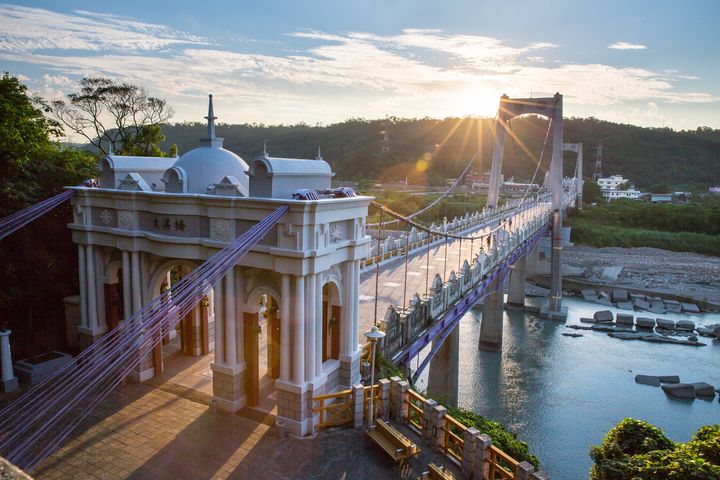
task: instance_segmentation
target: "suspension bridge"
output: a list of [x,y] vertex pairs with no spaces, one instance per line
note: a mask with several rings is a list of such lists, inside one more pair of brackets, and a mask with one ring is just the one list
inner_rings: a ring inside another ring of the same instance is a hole
[[[483,300],[483,316],[479,348],[497,349],[501,344],[505,281],[510,280],[508,303],[524,305],[525,276],[536,267],[538,241],[549,233],[552,242],[550,296],[542,311],[547,318],[563,318],[560,266],[562,217],[567,208],[581,205],[582,169],[579,162],[575,178],[563,181],[562,149],[574,150],[582,162],[582,147],[562,142],[562,96],[514,100],[503,95],[491,132],[494,146],[487,206],[480,211],[426,225],[415,220],[420,212],[404,216],[349,189],[331,189],[332,170],[322,158],[307,160],[272,157],[265,151],[249,163],[223,148],[223,139],[216,137],[212,97],[209,103],[207,139],[178,159],[144,159],[108,155],[100,161],[100,180],[76,187],[0,221],[0,240],[70,198],[73,203],[72,235],[78,247],[80,296],[76,331],[83,350],[79,356],[3,409],[0,422],[0,453],[19,466],[31,470],[63,443],[85,417],[126,377],[143,382],[164,372],[164,350],[179,334],[183,353],[195,356],[212,354],[213,405],[230,413],[247,406],[258,407],[268,402],[268,383],[273,393],[277,417],[293,435],[303,436],[314,432],[319,423],[317,399],[356,384],[361,380],[362,332],[374,325],[386,332],[382,353],[416,381],[472,306]],[[549,138],[552,152],[547,180],[540,192],[500,204],[500,189],[504,140],[511,118],[528,114],[544,115],[550,122],[531,185],[539,173]],[[377,209],[380,220],[377,224],[365,225],[369,209]],[[448,195],[460,184],[462,174],[441,197]],[[262,324],[268,330],[264,344],[259,339]],[[477,158],[470,158],[463,175]]]

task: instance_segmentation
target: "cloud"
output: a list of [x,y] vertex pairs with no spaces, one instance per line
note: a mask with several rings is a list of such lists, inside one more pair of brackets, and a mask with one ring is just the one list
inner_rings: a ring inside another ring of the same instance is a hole
[[28,52],[41,49],[52,50],[76,50],[95,51],[118,50],[130,51],[135,50],[145,51],[161,49],[172,45],[205,43],[200,38],[176,31],[166,26],[142,22],[115,15],[76,11],[72,14],[65,14],[42,9],[3,4],[0,8],[0,51],[15,52]]
[[616,42],[611,44],[606,47],[610,49],[625,50],[642,50],[647,49],[647,46],[640,44],[636,44],[625,42]]
[[677,86],[697,77],[667,70],[663,71],[589,63],[569,63],[557,58],[561,53],[558,45],[540,40],[519,45],[483,35],[452,34],[436,29],[405,29],[391,36],[366,32],[331,33],[314,30],[289,32],[290,44],[279,54],[257,53],[252,42],[228,42],[221,47],[162,25],[149,24],[125,17],[82,11],[63,14],[40,9],[0,5],[0,60],[39,67],[43,77],[30,84],[53,99],[74,89],[81,76],[100,75],[145,86],[155,95],[166,98],[177,112],[176,120],[202,120],[205,96],[211,92],[217,97],[216,107],[223,121],[237,121],[330,123],[352,116],[378,117],[388,113],[403,116],[493,115],[501,93],[518,96],[564,93],[567,114],[597,115],[601,111],[628,112],[630,102],[646,110],[649,104],[718,102],[718,98],[709,93],[688,91]]

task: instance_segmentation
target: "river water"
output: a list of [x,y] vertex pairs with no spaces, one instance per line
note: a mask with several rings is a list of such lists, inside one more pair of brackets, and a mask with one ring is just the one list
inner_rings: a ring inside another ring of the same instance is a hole
[[[460,322],[458,405],[503,424],[529,444],[531,451],[539,457],[542,469],[556,480],[574,480],[587,478],[590,465],[589,448],[600,443],[607,431],[626,417],[645,420],[663,429],[668,437],[676,441],[687,441],[701,425],[720,423],[720,406],[717,395],[713,400],[680,400],[667,397],[659,387],[636,384],[633,377],[637,374],[660,375],[679,375],[682,382],[706,381],[717,387],[720,383],[720,341],[699,337],[707,346],[701,347],[618,340],[603,333],[569,329],[561,322],[542,319],[533,314],[511,311],[505,312],[502,352],[479,351],[477,345],[480,329],[481,309],[473,309]],[[579,317],[591,317],[594,312],[607,307],[568,297],[562,303],[569,308],[567,324],[579,324]],[[695,320],[696,324],[720,323],[720,314],[689,315],[665,314],[663,318]],[[577,338],[562,336],[563,332],[582,333],[583,337]],[[423,390],[428,377],[426,372],[418,385]]]

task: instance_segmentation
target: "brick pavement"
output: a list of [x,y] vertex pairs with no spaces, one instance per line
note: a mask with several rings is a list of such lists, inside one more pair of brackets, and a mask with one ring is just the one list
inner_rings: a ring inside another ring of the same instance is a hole
[[[349,428],[322,432],[314,438],[305,439],[287,438],[279,439],[267,420],[263,423],[249,419],[255,415],[210,413],[206,404],[190,393],[163,385],[158,389],[146,384],[127,384],[118,389],[93,413],[69,442],[32,472],[39,479],[225,479],[314,479],[401,478],[400,473],[383,453],[360,433]],[[432,461],[448,464],[447,460],[429,452],[429,447],[422,447],[424,452],[420,458],[412,461],[402,478],[414,478]]]

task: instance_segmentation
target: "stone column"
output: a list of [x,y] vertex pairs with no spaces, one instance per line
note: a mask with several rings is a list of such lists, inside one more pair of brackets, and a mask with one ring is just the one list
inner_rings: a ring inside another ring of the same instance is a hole
[[132,313],[134,314],[141,310],[142,306],[141,285],[141,280],[140,265],[139,252],[133,250],[131,254],[132,288]]
[[91,330],[97,328],[98,324],[97,309],[97,294],[95,268],[95,257],[93,247],[92,245],[87,245],[86,250],[85,261],[87,269],[86,280],[87,278],[88,316],[88,326]]
[[340,321],[340,353],[339,357],[341,364],[339,382],[343,385],[352,385],[360,381],[360,361],[361,351],[358,340],[359,334],[358,310],[359,306],[358,298],[359,290],[359,261],[348,261],[341,265],[344,286],[343,305]]
[[[244,334],[244,313],[246,309],[244,298],[244,277],[241,271],[234,268],[228,274],[228,276],[232,275],[234,283],[234,289],[235,323],[235,364],[245,368],[246,365],[244,347],[245,349]],[[258,362],[258,357],[253,360]]]
[[280,311],[279,311],[281,326],[281,343],[280,372],[280,380],[286,382],[290,380],[291,334],[291,318],[290,305],[291,293],[290,278],[288,274],[283,274],[281,280],[281,288]]
[[517,259],[516,263],[511,268],[510,277],[509,292],[507,302],[507,307],[520,309],[524,309],[525,303],[525,292],[526,270],[526,254]]
[[130,252],[126,251],[122,251],[122,261],[123,283],[122,287],[123,289],[123,304],[124,318],[127,319],[132,315],[132,304],[131,281]]
[[81,326],[88,327],[88,307],[87,272],[85,258],[85,246],[81,244],[78,244],[79,284],[80,307],[81,321]]
[[305,278],[305,295],[306,297],[305,310],[305,380],[312,382],[315,378],[315,357],[317,353],[316,343],[315,320],[316,308],[315,304],[316,298],[316,291],[317,280],[315,274],[308,274]]
[[364,386],[361,384],[357,384],[352,387],[352,391],[353,419],[354,419],[353,424],[356,429],[362,428],[364,421]]
[[490,448],[492,444],[492,441],[490,436],[486,434],[481,434],[475,438],[477,438],[475,452],[475,457],[473,463],[473,473],[472,478],[482,479],[487,478],[488,464],[487,466],[486,461],[490,456]]
[[229,367],[235,367],[237,364],[237,349],[236,324],[235,293],[234,270],[230,270],[223,279],[224,287],[224,302],[225,324],[225,335],[226,345],[225,356],[226,358],[225,365]]
[[470,478],[472,474],[475,456],[477,441],[477,437],[481,434],[477,428],[471,427],[465,430],[464,435],[462,462],[462,472],[465,478]]
[[438,405],[436,401],[432,399],[426,399],[423,405],[423,421],[424,427],[422,431],[422,435],[423,441],[427,444],[432,444],[433,435],[432,422],[433,409],[437,407]]
[[211,366],[213,373],[213,400],[222,411],[235,412],[246,406],[245,381],[245,363],[238,364],[237,357],[238,353],[236,329],[235,286],[235,272],[233,268],[222,280],[218,281],[215,294],[215,311],[216,327],[216,352],[215,361]]
[[314,375],[316,378],[322,375],[323,351],[323,330],[324,326],[323,321],[323,286],[321,283],[319,275],[317,275],[315,290],[315,310],[314,314],[315,328],[315,339],[316,351],[315,360]]
[[18,389],[18,379],[14,376],[9,338],[12,330],[0,330],[0,355],[1,371],[0,392],[7,393],[14,391]]
[[480,350],[499,351],[502,345],[503,315],[503,302],[504,298],[503,287],[503,283],[497,278],[487,287],[493,291],[484,298],[483,305],[479,345]]
[[215,364],[225,364],[225,333],[224,298],[222,290],[222,280],[218,280],[215,285],[213,291],[213,292],[215,327]]
[[304,343],[305,339],[304,324],[304,284],[305,280],[303,275],[294,277],[293,314],[292,322],[293,326],[293,361],[292,382],[296,385],[303,385],[305,382],[305,372]]
[[391,381],[387,379],[381,379],[377,382],[380,386],[382,402],[382,411],[381,416],[384,421],[388,421],[389,420],[391,401]]

